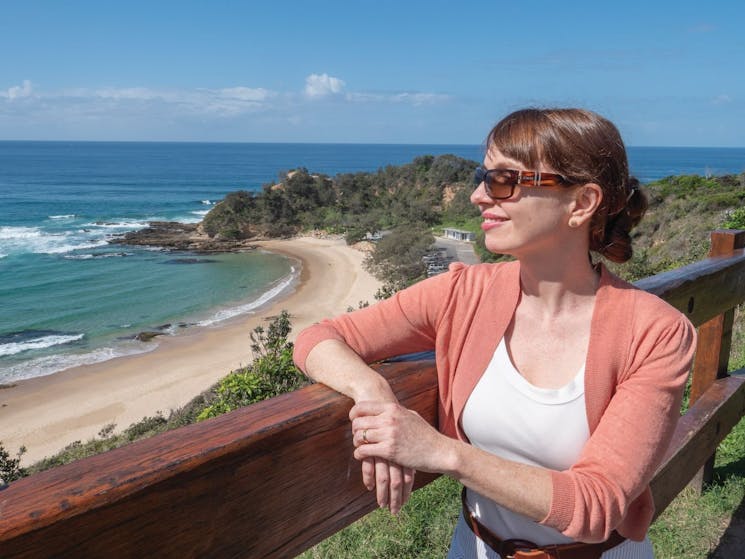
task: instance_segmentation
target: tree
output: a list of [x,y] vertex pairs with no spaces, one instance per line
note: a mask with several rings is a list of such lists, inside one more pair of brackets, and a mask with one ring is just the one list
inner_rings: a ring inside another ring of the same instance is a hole
[[373,272],[388,285],[388,292],[392,289],[395,291],[407,286],[426,275],[426,268],[422,259],[434,242],[434,238],[427,228],[412,226],[398,227],[378,242],[376,249],[371,255],[368,263]]

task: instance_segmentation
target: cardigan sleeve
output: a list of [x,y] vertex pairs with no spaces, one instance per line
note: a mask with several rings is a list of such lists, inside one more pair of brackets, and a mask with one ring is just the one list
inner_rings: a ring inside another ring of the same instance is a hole
[[374,305],[314,324],[300,333],[295,343],[293,358],[295,363],[301,370],[305,370],[305,362],[310,351],[320,342],[327,339],[335,339],[345,343],[368,363],[385,358],[434,348],[438,321],[444,307],[463,268],[455,266],[448,272],[419,282]]
[[[566,472],[551,471],[553,488],[550,513],[540,522],[555,528],[573,539],[590,542],[606,540],[615,528],[631,539],[642,539],[651,521],[653,509],[649,495],[643,495],[663,457],[672,437],[679,415],[683,391],[695,348],[696,331],[683,315],[664,305],[653,310],[663,313],[644,313],[654,318],[642,328],[635,328],[632,352],[625,359],[627,366],[619,379],[616,391],[576,463]],[[640,503],[645,504],[646,511],[638,510]]]

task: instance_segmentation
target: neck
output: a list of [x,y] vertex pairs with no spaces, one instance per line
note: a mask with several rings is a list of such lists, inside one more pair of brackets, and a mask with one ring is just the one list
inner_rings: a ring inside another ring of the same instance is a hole
[[586,252],[578,252],[570,256],[563,254],[554,258],[543,256],[539,258],[520,258],[520,279],[523,302],[542,308],[544,314],[554,315],[576,308],[588,302],[595,296],[599,283],[599,273],[593,268]]

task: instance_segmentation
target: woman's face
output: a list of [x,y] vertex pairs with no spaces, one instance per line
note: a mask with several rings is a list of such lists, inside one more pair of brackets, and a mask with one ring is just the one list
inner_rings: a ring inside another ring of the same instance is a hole
[[[485,234],[485,244],[487,249],[495,253],[510,254],[516,257],[531,254],[539,254],[543,251],[554,251],[562,249],[562,244],[570,239],[568,223],[573,198],[572,193],[573,189],[561,186],[551,187],[515,186],[513,194],[510,198],[497,200],[487,196],[483,181],[471,195],[471,202],[479,207],[483,220],[481,227]],[[528,169],[518,161],[507,157],[494,147],[490,147],[486,155],[483,164],[486,169],[508,169],[556,173],[556,171],[542,164],[536,169]]]

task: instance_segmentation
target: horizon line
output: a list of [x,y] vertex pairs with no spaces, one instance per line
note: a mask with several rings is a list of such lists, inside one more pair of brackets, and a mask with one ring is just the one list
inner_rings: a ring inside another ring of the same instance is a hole
[[[246,144],[267,145],[321,145],[336,146],[355,145],[378,146],[447,146],[470,147],[483,147],[483,143],[445,143],[439,142],[427,143],[411,142],[413,143],[391,142],[297,142],[273,141],[222,141],[200,140],[91,140],[69,139],[48,139],[44,140],[34,139],[0,139],[0,143],[65,143],[136,144],[213,144],[217,145],[224,144],[239,145]],[[745,149],[745,146],[717,146],[683,145],[626,145],[625,148],[694,149]]]

